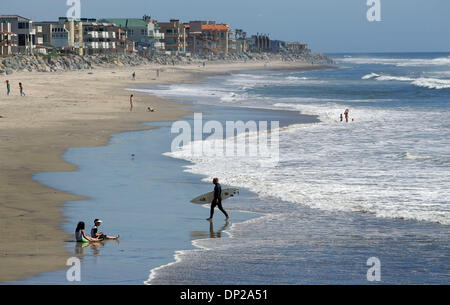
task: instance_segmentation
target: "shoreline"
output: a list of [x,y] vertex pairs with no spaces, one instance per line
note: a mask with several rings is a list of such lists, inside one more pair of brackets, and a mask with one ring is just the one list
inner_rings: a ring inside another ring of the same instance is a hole
[[[0,177],[2,196],[0,203],[0,212],[2,216],[0,227],[4,233],[0,238],[3,247],[0,253],[0,282],[14,281],[43,272],[64,269],[68,252],[62,245],[71,236],[61,228],[65,219],[62,212],[65,202],[86,198],[53,189],[39,183],[33,179],[34,174],[41,172],[64,172],[77,170],[76,166],[68,163],[60,157],[69,147],[81,147],[102,146],[107,144],[112,135],[126,131],[139,130],[154,128],[140,124],[146,122],[173,121],[189,113],[185,104],[167,100],[139,92],[134,93],[137,112],[128,112],[128,93],[125,89],[139,85],[150,86],[160,84],[197,81],[199,76],[246,70],[288,68],[295,70],[301,70],[305,68],[320,69],[324,66],[299,63],[293,67],[291,63],[251,63],[247,64],[239,63],[209,65],[205,69],[189,66],[179,66],[171,67],[154,65],[120,68],[105,68],[91,70],[49,73],[29,72],[18,73],[4,77],[12,82],[13,95],[15,94],[14,85],[20,81],[24,83],[26,97],[13,96],[9,97],[2,96],[1,101],[3,106],[0,121],[2,156],[2,173]],[[156,68],[164,68],[159,79],[154,78]],[[157,108],[157,113],[145,112],[146,105]],[[137,75],[137,81],[131,81],[131,74],[135,70]],[[53,86],[47,91],[47,82],[53,82]],[[143,100],[149,104],[141,106]]]

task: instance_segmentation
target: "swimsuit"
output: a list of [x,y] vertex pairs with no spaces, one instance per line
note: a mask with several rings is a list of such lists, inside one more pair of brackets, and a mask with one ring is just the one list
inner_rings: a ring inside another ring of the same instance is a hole
[[77,231],[79,232],[75,232],[76,241],[78,242],[89,243],[89,239],[88,241],[83,235],[81,231]]

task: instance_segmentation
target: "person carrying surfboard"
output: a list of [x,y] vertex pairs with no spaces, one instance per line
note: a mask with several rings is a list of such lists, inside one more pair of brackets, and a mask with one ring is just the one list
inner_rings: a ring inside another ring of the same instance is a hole
[[212,221],[214,213],[214,210],[216,206],[218,207],[220,211],[222,211],[225,216],[226,216],[226,220],[229,220],[229,216],[222,206],[222,199],[221,195],[222,191],[221,186],[219,183],[219,179],[214,177],[213,182],[214,186],[215,184],[214,191],[214,198],[211,203],[210,216],[211,217],[207,218],[208,221]]

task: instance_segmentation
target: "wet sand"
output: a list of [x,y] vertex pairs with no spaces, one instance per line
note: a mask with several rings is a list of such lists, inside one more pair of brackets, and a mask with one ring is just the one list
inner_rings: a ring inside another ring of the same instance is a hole
[[[184,104],[169,101],[142,93],[135,92],[135,105],[133,113],[129,111],[129,92],[123,89],[163,83],[192,82],[208,74],[226,73],[238,70],[265,69],[311,69],[320,67],[296,63],[272,62],[268,64],[253,63],[208,64],[206,68],[192,65],[169,67],[152,65],[148,66],[95,69],[91,71],[80,71],[49,73],[24,72],[2,77],[1,82],[4,86],[0,93],[0,204],[0,277],[0,281],[12,281],[47,271],[63,269],[68,255],[67,249],[63,246],[65,242],[74,238],[62,229],[64,202],[83,199],[84,198],[50,188],[33,180],[33,174],[40,172],[73,171],[76,167],[60,159],[61,155],[70,147],[102,146],[108,143],[111,135],[122,131],[152,128],[140,124],[144,122],[171,121],[189,113]],[[5,79],[10,80],[12,89],[11,96],[6,96]],[[19,97],[18,81],[23,83],[26,97]],[[156,68],[163,68],[160,78],[156,78]],[[136,81],[131,80],[131,73],[136,70]],[[147,107],[155,108],[156,112],[146,112]]]

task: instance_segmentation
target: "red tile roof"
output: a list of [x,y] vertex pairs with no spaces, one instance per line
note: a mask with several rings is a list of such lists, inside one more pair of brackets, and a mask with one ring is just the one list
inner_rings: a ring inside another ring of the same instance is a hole
[[222,24],[218,25],[204,24],[206,25],[202,25],[202,30],[211,31],[228,31],[230,26]]

